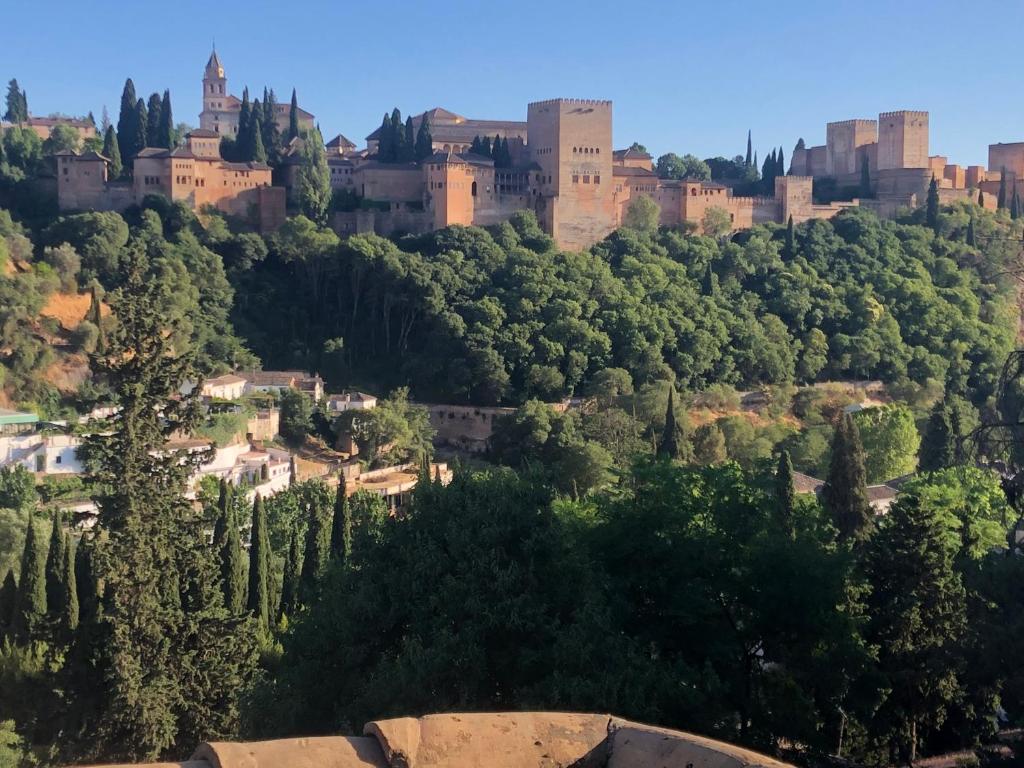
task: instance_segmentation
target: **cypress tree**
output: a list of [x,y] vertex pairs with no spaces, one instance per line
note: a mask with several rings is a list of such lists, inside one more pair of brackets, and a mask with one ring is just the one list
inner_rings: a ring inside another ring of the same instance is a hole
[[795,257],[795,238],[793,218],[791,214],[788,218],[785,240],[785,255],[787,259],[791,259]]
[[786,532],[792,535],[794,531],[793,527],[795,510],[796,494],[793,479],[793,468],[789,452],[784,449],[780,455],[775,480],[775,497],[781,524]]
[[298,606],[301,568],[301,555],[297,532],[294,528],[291,533],[288,552],[283,575],[282,591],[278,619],[286,615],[293,615]]
[[476,135],[471,143],[470,152],[474,154],[482,154],[482,144],[481,139],[479,135]]
[[1020,207],[1020,199],[1017,191],[1015,188],[1011,198],[1010,213],[1011,219],[1015,220],[1019,217],[1021,212]]
[[146,105],[143,99],[139,98],[136,103],[134,127],[135,133],[134,146],[137,147],[136,154],[140,151],[148,146],[148,138],[147,131],[148,121]]
[[501,139],[500,135],[496,134],[491,144],[492,156],[496,167],[502,167],[498,165],[504,161],[501,154]]
[[298,481],[297,472],[297,468],[294,455],[289,455],[289,486],[294,486]]
[[90,623],[96,620],[99,607],[99,600],[92,556],[93,544],[82,538],[75,549],[74,563],[76,592],[76,602],[78,606],[80,623]]
[[756,175],[758,168],[758,160],[757,153],[755,150],[753,157],[752,165],[751,166],[754,170]]
[[8,633],[12,626],[17,599],[17,583],[12,569],[9,568],[6,574],[0,590],[0,639],[3,639]]
[[169,89],[165,89],[161,102],[160,113],[160,121],[157,136],[157,146],[164,147],[170,149],[174,147],[174,128],[172,108],[171,103]]
[[[242,102],[240,108],[236,139],[236,152],[240,151],[245,139],[249,134],[252,107],[247,86],[243,90]],[[242,154],[237,154],[235,159],[241,158]]]
[[861,198],[871,198],[871,188],[869,164],[867,155],[863,155],[861,165],[860,188],[859,193]]
[[984,199],[983,190],[979,190],[978,197],[977,201],[979,206],[984,207]]
[[858,428],[849,414],[844,414],[837,426],[834,434],[829,472],[822,493],[822,498],[825,508],[829,511],[838,531],[840,541],[858,542],[868,537],[873,524],[873,512],[867,495],[865,459]]
[[277,107],[276,96],[272,88],[267,92],[265,88],[265,96],[263,104],[263,115],[261,135],[264,152],[268,163],[276,163],[279,158],[281,146],[280,133],[277,118]]
[[401,162],[406,153],[405,146],[405,138],[404,123],[399,109],[396,106],[391,113],[392,155],[390,162]]
[[347,496],[347,486],[345,478],[340,477],[333,512],[331,535],[331,556],[337,559],[343,564],[347,564],[351,555],[352,537],[352,528],[351,511]]
[[786,176],[783,146],[780,146],[778,150],[776,169],[776,177]]
[[45,567],[46,596],[49,613],[54,616],[60,612],[65,589],[64,580],[64,556],[65,536],[61,523],[59,512],[54,511],[52,517],[52,525]]
[[122,159],[125,167],[130,169],[131,161],[141,148],[136,145],[137,139],[136,118],[137,120],[136,105],[137,97],[132,79],[128,78],[125,83],[121,98],[120,110],[117,125],[117,136],[118,144],[122,153]]
[[434,152],[432,146],[433,142],[428,115],[424,113],[417,132],[415,148],[415,155],[418,162],[429,156]]
[[78,626],[80,609],[79,605],[75,569],[75,557],[72,552],[72,548],[69,536],[65,541],[63,549],[63,568],[64,574],[63,579],[64,591],[62,595],[61,608],[59,616],[60,626],[66,638],[70,638]]
[[260,471],[260,478],[261,482],[265,482],[269,480],[269,465],[265,463],[261,464]]
[[330,531],[325,523],[325,514],[317,501],[312,501],[309,507],[309,522],[307,530],[306,544],[300,577],[299,596],[302,603],[307,605],[311,603],[317,592],[320,580],[324,572],[328,559],[330,544]]
[[289,118],[289,128],[288,135],[289,141],[299,135],[298,107],[296,90],[293,88],[290,105]]
[[945,398],[935,404],[929,416],[919,450],[919,470],[924,471],[933,471],[943,469],[954,465],[957,453],[953,431],[950,421],[949,406]]
[[270,617],[269,579],[270,547],[266,515],[262,498],[258,493],[254,499],[249,557],[249,592],[247,608],[252,612],[261,627],[268,628]]
[[657,448],[657,457],[673,460],[677,459],[679,455],[678,439],[676,421],[674,414],[674,387],[670,384],[669,389],[664,428],[661,439]]
[[234,509],[234,504],[229,494],[226,508],[222,509],[215,531],[215,537],[219,534],[220,538],[217,540],[221,582],[225,608],[234,616],[241,615],[245,603],[243,562],[239,536],[239,528]]
[[976,243],[974,221],[973,216],[969,220],[966,235],[966,244],[971,247],[975,247]]
[[16,79],[9,80],[6,104],[7,109],[4,118],[12,123],[22,123],[28,120],[27,97],[20,88]]
[[960,466],[966,464],[966,459],[964,445],[964,437],[962,429],[962,417],[959,403],[954,399],[949,406],[949,420],[950,430],[953,448],[953,466]]
[[390,115],[385,112],[379,132],[378,147],[378,162],[387,163],[393,162],[394,155],[393,134]]
[[415,133],[411,115],[406,120],[404,127],[404,134],[402,147],[403,151],[402,162],[410,162],[416,159],[416,152]]
[[12,629],[15,635],[24,639],[32,637],[39,629],[47,614],[45,562],[46,558],[40,548],[32,518],[30,513],[21,562],[20,580]]
[[226,512],[231,507],[230,496],[230,488],[226,479],[222,477],[219,482],[219,488],[218,499],[216,504],[217,516],[214,523],[213,542],[219,552],[225,541],[229,522]]
[[1003,210],[1006,206],[1006,169],[1004,165],[1001,170],[1001,175],[997,198],[997,210]]
[[928,189],[926,207],[926,222],[927,226],[937,233],[939,225],[939,203],[937,182],[933,174]]
[[160,95],[154,92],[149,96],[147,107],[146,134],[146,146],[153,147],[161,147],[165,145],[160,144],[160,138],[162,103]]
[[487,157],[492,157],[492,150],[491,139],[485,135],[481,140],[481,154]]
[[258,163],[267,164],[267,155],[264,144],[262,134],[263,133],[261,121],[258,119],[254,121],[252,130],[253,138],[253,147],[251,161]]
[[745,166],[749,168],[752,164],[756,166],[756,159],[752,159],[752,139],[751,130],[748,128],[748,133],[746,150],[745,161]]
[[112,126],[108,126],[105,133],[102,154],[111,161],[109,168],[109,178],[112,180],[120,178],[123,174],[124,170],[117,135]]

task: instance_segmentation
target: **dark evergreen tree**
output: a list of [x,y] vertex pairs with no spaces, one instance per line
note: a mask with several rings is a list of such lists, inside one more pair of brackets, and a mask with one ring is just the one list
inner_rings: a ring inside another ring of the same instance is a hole
[[105,133],[102,154],[111,161],[108,172],[110,180],[119,179],[123,174],[124,170],[117,135],[112,126],[108,126]]
[[1019,194],[1015,188],[1011,197],[1010,212],[1011,219],[1015,220],[1020,217],[1021,211],[1020,203],[1021,205]]
[[165,89],[161,102],[160,113],[160,122],[157,134],[157,142],[156,146],[172,149],[175,144],[175,131],[169,89]]
[[781,145],[778,150],[775,172],[776,177],[786,176],[784,154],[783,148]]
[[0,642],[4,639],[12,628],[14,613],[17,602],[17,583],[12,569],[9,568],[0,587]]
[[663,432],[657,448],[657,455],[661,458],[672,460],[678,459],[680,453],[678,442],[677,425],[674,413],[674,387],[670,384]]
[[1003,210],[1006,206],[1006,197],[1007,193],[1006,182],[1006,169],[1004,165],[1001,170],[1000,184],[999,185],[997,199],[997,210]]
[[944,399],[937,402],[933,407],[926,425],[919,451],[919,471],[933,471],[943,469],[954,465],[957,453],[956,442],[950,420],[949,403]]
[[377,158],[379,162],[386,163],[392,163],[395,155],[394,138],[394,133],[392,129],[391,118],[389,114],[385,113],[379,132]]
[[261,136],[266,158],[265,162],[276,165],[280,158],[281,148],[281,137],[277,119],[278,107],[274,90],[266,90],[263,105],[263,115]]
[[330,542],[330,529],[326,520],[326,510],[322,509],[318,501],[310,502],[308,513],[309,517],[305,550],[300,577],[299,596],[302,603],[307,605],[311,603],[316,595],[329,558]]
[[247,85],[243,90],[242,102],[240,108],[236,137],[235,155],[232,159],[240,162],[244,154],[243,146],[250,133],[250,126],[252,114],[252,106]]
[[123,165],[128,172],[131,168],[131,161],[142,147],[138,143],[137,115],[136,106],[137,98],[135,89],[132,79],[128,78],[125,83],[121,99],[120,110],[117,125],[117,141],[120,148]]
[[481,140],[481,154],[487,157],[493,158],[493,150],[491,141],[490,137],[484,136]]
[[92,542],[82,537],[75,549],[74,567],[77,599],[80,623],[93,623],[98,617],[99,599],[92,559]]
[[939,202],[937,182],[933,174],[928,190],[926,205],[926,222],[927,226],[937,233],[939,225]]
[[793,467],[789,452],[784,449],[780,454],[775,479],[775,497],[780,524],[791,536],[794,531],[794,522],[796,502],[796,495],[793,478]]
[[261,121],[257,118],[252,125],[252,140],[253,146],[250,161],[257,163],[266,164],[268,159],[263,140],[263,133]]
[[13,79],[9,81],[6,99],[6,111],[4,115],[4,119],[15,124],[26,122],[29,117],[27,105],[27,96],[20,88],[16,79]]
[[261,628],[270,628],[270,560],[271,556],[269,534],[266,514],[262,497],[257,493],[253,506],[249,558],[249,595],[247,608],[255,616]]
[[402,147],[403,154],[401,160],[403,162],[411,162],[417,159],[416,154],[415,132],[411,115],[406,120],[404,127],[404,134]]
[[146,105],[143,99],[139,98],[136,103],[136,116],[134,124],[135,132],[135,136],[134,145],[138,147],[137,153],[148,146],[148,119]]
[[390,162],[401,162],[406,155],[404,123],[399,109],[395,107],[391,114],[392,154]]
[[346,479],[342,476],[339,481],[334,505],[331,532],[331,556],[344,564],[348,563],[351,555],[352,537],[352,529],[351,510],[347,495]]
[[971,247],[975,247],[976,243],[975,228],[973,215],[969,220],[966,235],[966,244]]
[[301,574],[301,554],[297,530],[293,529],[290,536],[289,547],[284,569],[281,598],[278,619],[284,616],[292,616],[299,607],[299,594]]
[[162,101],[160,95],[154,92],[150,95],[147,105],[146,136],[146,146],[153,147],[161,147],[160,140]]
[[483,154],[483,151],[481,138],[478,134],[472,141],[470,148],[470,152],[477,155]]
[[984,198],[983,191],[979,189],[978,197],[977,201],[979,206],[984,207]]
[[866,199],[871,198],[871,185],[869,164],[867,154],[862,156],[860,182],[859,194],[861,198]]
[[746,147],[745,164],[748,168],[755,164],[756,167],[756,161],[752,157],[752,137],[751,132],[748,128],[747,146]]
[[52,617],[59,614],[65,590],[64,579],[64,554],[65,536],[58,511],[53,511],[51,530],[45,568],[45,574],[46,594],[48,610]]
[[791,259],[795,257],[796,253],[795,242],[794,224],[792,214],[788,217],[785,241],[784,254],[787,259]]
[[822,500],[837,529],[840,541],[858,542],[867,538],[873,526],[873,512],[867,495],[865,457],[858,429],[850,414],[844,414],[836,427],[833,440],[829,472],[822,491]]
[[293,88],[290,105],[289,116],[289,124],[288,139],[290,140],[299,136],[299,119],[297,97],[296,90]]
[[75,558],[69,536],[66,538],[63,548],[63,591],[61,597],[61,608],[58,616],[60,629],[64,637],[69,640],[79,625],[80,612],[75,569]]
[[421,161],[433,154],[433,142],[428,115],[424,113],[417,131],[415,146],[415,155],[417,160]]
[[20,574],[14,619],[12,625],[13,634],[20,639],[35,638],[40,631],[45,620],[47,610],[45,565],[46,559],[36,535],[35,526],[30,513],[21,561]]
[[235,512],[235,505],[230,489],[227,489],[215,528],[215,545],[218,551],[221,586],[225,606],[232,616],[241,615],[245,604],[244,566],[239,537],[239,527]]

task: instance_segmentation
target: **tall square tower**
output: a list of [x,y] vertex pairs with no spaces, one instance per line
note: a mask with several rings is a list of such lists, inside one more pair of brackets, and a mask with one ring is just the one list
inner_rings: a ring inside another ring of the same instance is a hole
[[530,157],[540,168],[538,216],[544,229],[552,235],[560,247],[571,249],[584,248],[606,236],[615,226],[614,186],[612,182],[612,102],[603,100],[555,99],[528,104],[527,141]]
[[929,164],[929,113],[925,111],[896,111],[880,113],[878,121],[879,131],[877,162],[878,170],[927,168]]
[[856,119],[828,123],[826,130],[826,175],[835,177],[860,173],[860,169],[857,150],[861,147],[876,142],[878,137],[878,127],[876,121],[865,119]]

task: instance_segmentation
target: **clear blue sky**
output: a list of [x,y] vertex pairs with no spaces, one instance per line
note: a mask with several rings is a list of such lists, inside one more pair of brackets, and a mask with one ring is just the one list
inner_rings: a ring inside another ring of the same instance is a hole
[[560,96],[613,99],[615,146],[641,141],[654,153],[672,152],[730,156],[743,152],[748,126],[760,155],[781,143],[788,157],[799,136],[811,144],[824,143],[825,123],[895,109],[930,110],[931,151],[963,164],[985,164],[989,142],[1024,140],[1024,110],[1017,57],[1024,2],[983,0],[763,2],[668,0],[526,0],[430,1],[426,0],[269,2],[224,0],[126,3],[49,1],[8,3],[3,13],[6,32],[0,56],[0,78],[16,77],[27,90],[33,114],[100,112],[104,103],[115,121],[123,79],[131,75],[141,95],[170,87],[176,120],[196,124],[201,106],[201,75],[214,37],[234,94],[271,85],[282,100],[297,86],[301,104],[315,113],[327,138],[341,131],[361,145],[386,110],[398,105],[404,115],[440,105],[469,117],[525,120],[527,102]]

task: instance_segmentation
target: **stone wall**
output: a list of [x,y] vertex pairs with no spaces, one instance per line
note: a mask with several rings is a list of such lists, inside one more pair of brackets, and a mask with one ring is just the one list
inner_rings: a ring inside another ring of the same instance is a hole
[[923,111],[897,111],[880,113],[879,120],[877,167],[879,171],[897,169],[927,168],[928,164],[929,150],[929,114]]
[[825,175],[836,176],[860,172],[861,155],[857,150],[866,145],[876,143],[878,138],[878,125],[875,120],[855,119],[828,123],[826,130],[827,137],[826,144]]

